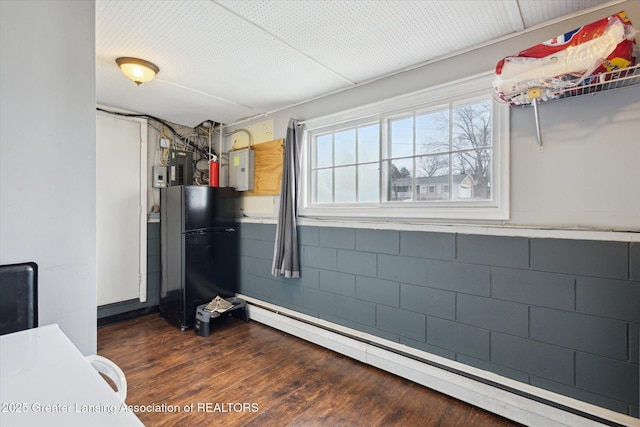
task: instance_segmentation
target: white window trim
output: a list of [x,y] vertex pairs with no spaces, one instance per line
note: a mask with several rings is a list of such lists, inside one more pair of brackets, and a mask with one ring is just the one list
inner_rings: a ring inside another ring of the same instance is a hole
[[503,221],[509,219],[510,206],[509,199],[509,151],[509,107],[494,100],[493,121],[494,136],[493,181],[494,200],[487,202],[475,203],[471,202],[421,203],[384,202],[379,204],[350,204],[310,205],[312,196],[310,170],[311,166],[309,134],[316,130],[337,129],[405,112],[413,108],[427,109],[439,103],[469,99],[491,93],[493,73],[486,73],[465,79],[429,88],[413,93],[314,119],[306,120],[307,130],[302,158],[301,179],[301,204],[299,213],[301,217],[335,219],[368,220],[403,220],[478,220]]

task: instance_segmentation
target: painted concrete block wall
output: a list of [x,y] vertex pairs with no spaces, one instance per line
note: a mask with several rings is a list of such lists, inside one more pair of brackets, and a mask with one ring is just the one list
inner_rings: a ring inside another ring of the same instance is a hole
[[638,417],[640,305],[640,244],[635,243],[491,236],[422,232],[300,226],[301,279],[275,278],[270,273],[276,225],[243,223],[241,227],[241,293],[489,371],[523,382]]

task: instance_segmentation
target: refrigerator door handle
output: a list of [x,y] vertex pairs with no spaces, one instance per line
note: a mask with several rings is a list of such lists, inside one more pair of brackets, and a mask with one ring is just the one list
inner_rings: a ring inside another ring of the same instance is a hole
[[187,235],[191,234],[193,235],[198,234],[202,234],[220,232],[235,232],[237,228],[231,227],[218,227],[214,228],[208,228],[189,230],[185,231],[183,234]]

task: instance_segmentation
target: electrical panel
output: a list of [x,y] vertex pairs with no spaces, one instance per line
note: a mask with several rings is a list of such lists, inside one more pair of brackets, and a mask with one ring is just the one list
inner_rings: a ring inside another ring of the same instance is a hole
[[236,191],[246,191],[254,189],[254,151],[248,148],[244,149],[229,152],[229,186],[235,188]]
[[163,188],[167,186],[167,166],[156,166],[158,165],[152,167],[153,179],[153,188]]
[[193,185],[193,180],[194,169],[193,164],[193,156],[191,152],[178,150],[169,150],[169,161],[168,186],[183,185]]

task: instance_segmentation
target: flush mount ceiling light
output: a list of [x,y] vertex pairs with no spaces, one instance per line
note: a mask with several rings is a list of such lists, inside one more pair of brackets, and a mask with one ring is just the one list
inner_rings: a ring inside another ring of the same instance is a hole
[[127,57],[121,57],[116,59],[116,62],[125,76],[134,81],[138,85],[152,80],[159,71],[158,67],[152,63],[142,59]]

